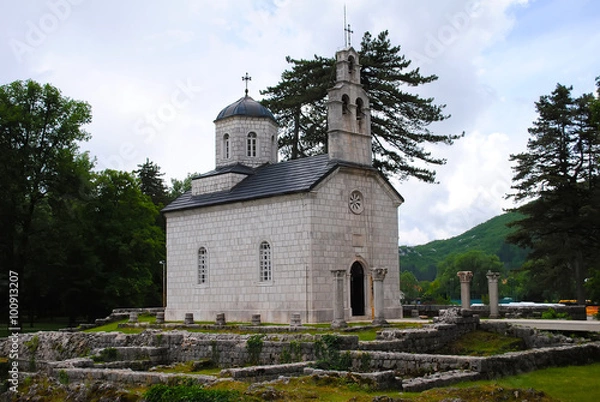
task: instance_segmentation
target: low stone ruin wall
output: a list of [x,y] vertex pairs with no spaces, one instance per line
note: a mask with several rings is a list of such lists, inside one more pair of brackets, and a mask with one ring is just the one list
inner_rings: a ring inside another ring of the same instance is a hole
[[[546,306],[512,306],[499,304],[499,313],[500,317],[509,318],[517,318],[540,319],[543,313],[548,311],[550,307]],[[403,305],[403,311],[404,317],[408,318],[410,317],[417,318],[421,316],[425,316],[431,318],[438,316],[440,311],[452,307],[445,305]],[[574,320],[586,320],[587,318],[585,306],[557,306],[552,308],[558,313],[566,313]],[[489,306],[483,305],[481,306],[471,306],[471,310],[475,313],[484,318],[489,317]]]
[[407,353],[350,351],[353,370],[360,371],[365,369],[365,353],[369,354],[369,371],[382,371],[393,370],[397,375],[413,377],[422,376],[440,372],[454,371],[458,370],[476,372],[483,378],[493,378],[527,372],[554,366],[582,365],[600,361],[600,342],[577,345],[561,346],[508,353],[489,357],[482,357]]
[[220,374],[222,377],[226,377],[241,381],[250,381],[254,382],[259,381],[267,381],[279,378],[281,376],[299,376],[304,374],[306,368],[315,362],[302,362],[300,363],[296,363],[272,365],[257,366],[238,368],[233,368],[222,370]]
[[129,318],[132,312],[136,313],[140,315],[144,314],[155,315],[159,312],[164,312],[164,307],[155,307],[153,308],[121,308],[113,309],[110,315],[104,318],[100,318],[95,320],[94,324],[81,324],[79,329],[87,329],[117,321]]
[[[146,352],[153,349],[160,350],[160,355],[165,363],[210,359],[222,367],[237,367],[247,365],[251,359],[246,342],[252,337],[247,335],[198,333],[183,331],[173,331],[163,332],[150,330],[137,334],[107,333],[103,332],[91,333],[40,332],[20,335],[19,360],[27,363],[31,360],[42,361],[57,361],[85,357],[107,348],[116,348],[119,353],[141,354],[139,347],[147,347]],[[315,361],[315,342],[322,337],[318,335],[298,334],[260,335],[261,346],[254,364],[276,364],[294,361]],[[357,336],[340,336],[341,348],[345,350],[357,349],[359,344]],[[0,352],[8,357],[11,344],[6,341],[0,343]],[[122,356],[120,360],[129,360],[128,356]]]
[[383,330],[378,333],[375,341],[371,342],[361,342],[360,347],[361,350],[392,351],[399,352],[404,351],[414,353],[427,353],[438,350],[447,344],[464,335],[477,329],[480,323],[479,317],[468,310],[454,309],[440,310],[440,317],[434,320],[434,324],[425,325],[422,329],[399,330],[397,329]]
[[190,382],[198,384],[211,384],[218,381],[216,377],[204,375],[194,375],[179,373],[164,373],[141,371],[133,371],[130,369],[113,369],[109,370],[97,368],[64,368],[56,371],[55,376],[59,372],[63,373],[68,376],[70,382],[84,382],[92,380],[106,382],[135,385],[138,384],[145,384],[149,385],[158,384],[170,384],[175,383],[183,378]]
[[422,329],[400,330],[384,330],[379,333],[375,341],[365,342],[360,342],[359,349],[366,351],[372,350],[383,351],[404,351],[414,353],[428,353],[437,350],[465,334],[474,330],[476,324],[470,325],[440,324],[431,324]]
[[[567,314],[572,320],[587,320],[586,307],[584,306],[556,306],[550,307],[546,306],[539,306],[533,305],[521,306],[499,305],[499,313],[500,317],[509,318],[540,319],[543,313],[548,312],[551,307],[558,315],[559,314]],[[489,306],[485,305],[481,306],[471,306],[471,310],[483,317],[489,317]]]

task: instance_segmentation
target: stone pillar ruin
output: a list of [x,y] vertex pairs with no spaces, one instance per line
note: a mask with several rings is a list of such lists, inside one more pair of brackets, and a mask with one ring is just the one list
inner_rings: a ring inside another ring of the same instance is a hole
[[138,312],[135,312],[133,311],[129,313],[129,323],[138,323]]
[[384,284],[383,282],[388,271],[386,268],[373,268],[372,271],[373,286],[374,302],[374,319],[372,322],[373,325],[387,325],[388,323],[384,317]]
[[461,286],[461,307],[464,309],[470,309],[470,282],[473,276],[472,271],[459,271],[457,274],[460,280]]
[[346,270],[332,270],[334,277],[333,317],[333,319],[331,326],[333,328],[344,328],[348,326],[344,318],[344,294],[343,290],[344,286],[344,279],[346,275]]
[[215,325],[220,326],[225,326],[226,324],[225,313],[217,313],[216,316]]
[[290,324],[291,327],[299,327],[302,325],[301,322],[301,317],[300,313],[292,313]]
[[185,313],[184,320],[184,325],[190,325],[194,324],[194,317],[193,313]]
[[164,319],[164,312],[157,312],[156,315],[156,324],[164,324],[165,320]]
[[499,318],[498,292],[498,280],[500,276],[500,272],[491,272],[489,269],[486,275],[488,279],[489,300],[490,314],[489,318]]

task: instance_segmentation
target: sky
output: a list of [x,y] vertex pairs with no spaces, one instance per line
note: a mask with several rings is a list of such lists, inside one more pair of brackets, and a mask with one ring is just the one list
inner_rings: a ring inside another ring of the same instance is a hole
[[277,84],[287,66],[285,58],[333,57],[336,51],[344,47],[344,7],[353,32],[351,42],[358,50],[363,33],[388,30],[390,39],[423,75],[436,74],[440,79],[420,87],[403,89],[435,100],[452,117],[429,127],[436,134],[466,134],[452,146],[427,146],[434,156],[448,159],[444,166],[434,166],[439,184],[427,184],[414,179],[404,181],[390,180],[406,200],[399,210],[399,245],[416,245],[455,236],[515,205],[504,197],[510,190],[512,175],[509,155],[526,151],[528,129],[536,119],[535,102],[561,84],[572,85],[574,96],[595,91],[595,77],[600,76],[600,2],[589,0],[301,0],[189,0],[175,1],[139,0],[34,0],[22,1],[0,0],[0,85],[27,78],[59,88],[65,96],[90,103],[94,120],[85,128],[93,137],[80,148],[96,158],[96,168],[132,171],[147,158],[160,166],[168,185],[171,178],[183,179],[188,173],[212,171],[215,161],[213,122],[220,110],[244,95],[243,74],[250,74],[249,95],[260,101],[260,90]]

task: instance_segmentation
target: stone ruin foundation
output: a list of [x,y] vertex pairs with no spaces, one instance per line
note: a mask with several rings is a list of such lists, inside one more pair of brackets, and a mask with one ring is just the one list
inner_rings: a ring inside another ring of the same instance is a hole
[[[225,333],[205,333],[174,330],[147,329],[141,334],[65,332],[42,332],[20,335],[19,367],[23,368],[20,375],[27,376],[34,372],[42,372],[52,377],[67,376],[70,382],[91,380],[129,385],[171,383],[176,378],[185,378],[201,384],[208,384],[231,379],[250,382],[259,382],[294,376],[343,377],[369,385],[374,389],[388,389],[400,391],[419,391],[467,380],[488,379],[555,366],[586,364],[600,361],[600,342],[587,342],[575,343],[572,339],[506,323],[481,323],[478,316],[470,310],[453,308],[441,311],[432,324],[427,324],[421,329],[381,329],[374,341],[361,341],[349,332],[339,332],[340,350],[350,358],[350,371],[325,371],[314,368],[318,353],[316,345],[324,336],[292,331],[281,333],[282,327],[254,327],[259,335],[240,335]],[[463,335],[477,329],[496,332],[521,338],[529,349],[490,357],[457,356],[436,354],[437,350]],[[208,360],[222,368],[219,376],[177,373],[163,373],[152,371],[153,367],[184,362]],[[7,357],[11,346],[7,339],[0,341],[1,353]],[[253,351],[248,347],[251,339],[260,339],[260,348]],[[296,330],[302,330],[301,325],[293,324]],[[271,329],[279,333],[269,333]]]

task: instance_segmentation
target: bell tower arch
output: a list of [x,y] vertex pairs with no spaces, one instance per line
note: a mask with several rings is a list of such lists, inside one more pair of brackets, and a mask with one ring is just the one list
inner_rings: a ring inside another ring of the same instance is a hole
[[328,90],[328,151],[331,159],[351,162],[362,165],[372,166],[371,127],[370,103],[366,92],[360,82],[360,67],[358,54],[353,48],[349,47],[336,52],[336,82],[333,88]]

